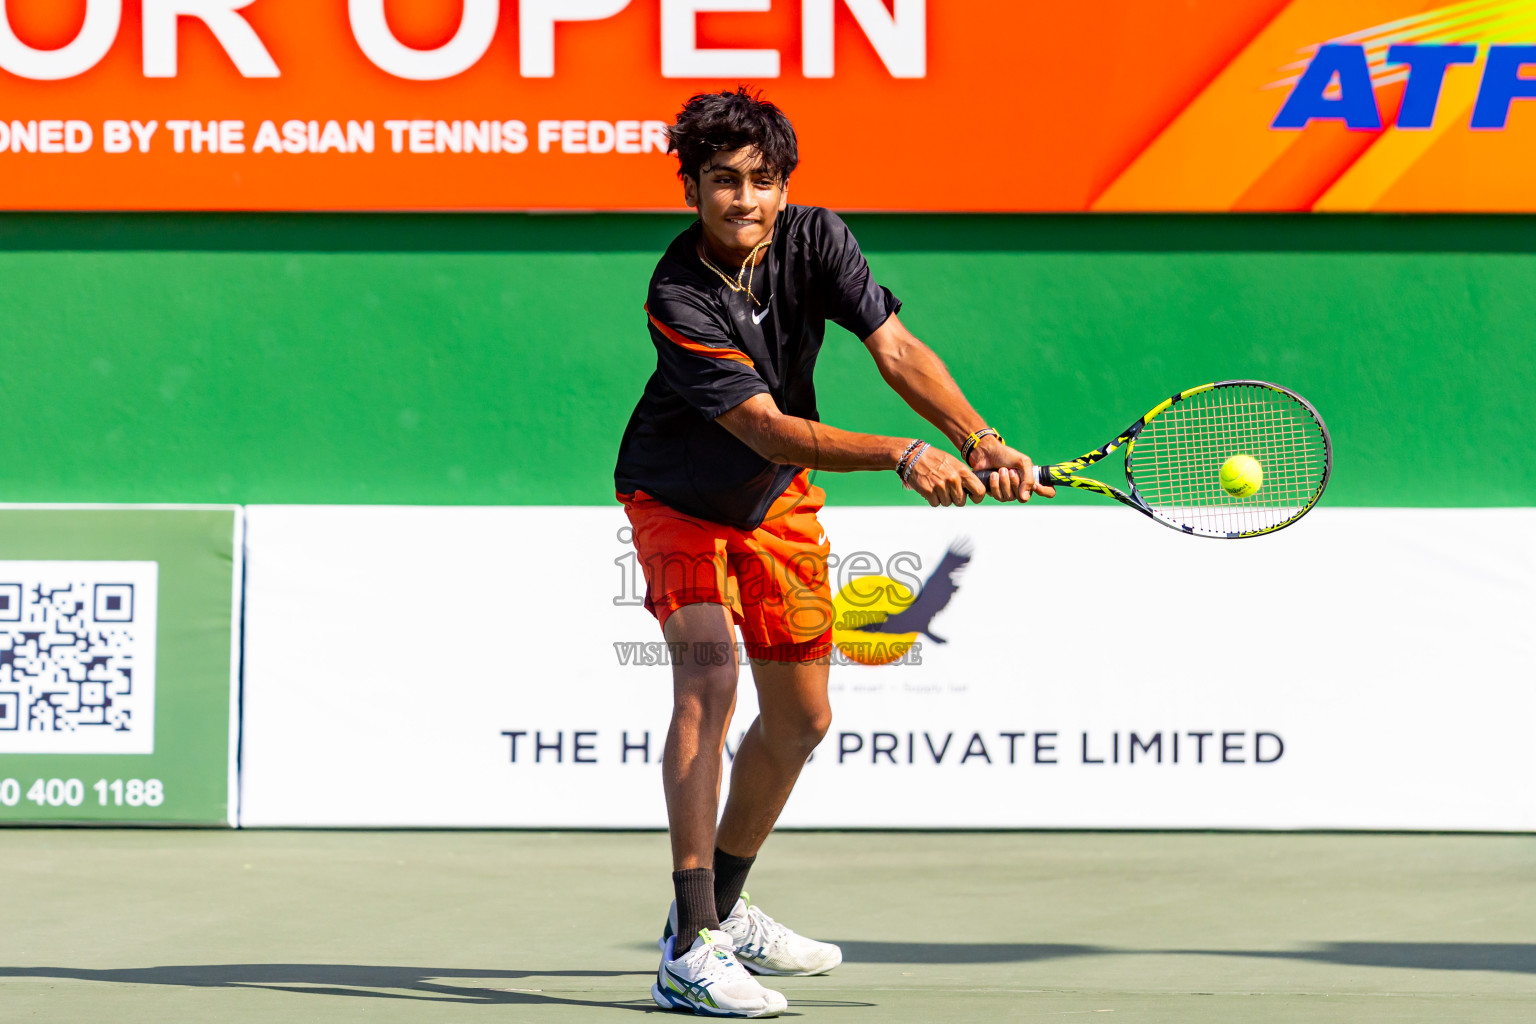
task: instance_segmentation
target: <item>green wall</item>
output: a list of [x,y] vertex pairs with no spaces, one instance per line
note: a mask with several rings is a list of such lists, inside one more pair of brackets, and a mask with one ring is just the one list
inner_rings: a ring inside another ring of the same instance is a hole
[[[271,216],[1,215],[0,232],[0,501],[505,504],[610,503],[614,446],[653,359],[641,305],[657,254],[686,221],[664,216]],[[880,279],[906,301],[905,322],[943,355],[977,407],[1017,445],[1043,459],[1064,459],[1100,442],[1166,393],[1213,378],[1255,377],[1283,382],[1311,398],[1327,419],[1337,445],[1332,505],[1536,505],[1536,467],[1516,454],[1536,423],[1532,333],[1536,326],[1536,222],[1526,218],[849,216]],[[818,376],[825,421],[852,429],[908,435],[926,431],[884,386],[857,341],[833,327]],[[881,504],[912,501],[889,474],[821,475],[835,502]]]

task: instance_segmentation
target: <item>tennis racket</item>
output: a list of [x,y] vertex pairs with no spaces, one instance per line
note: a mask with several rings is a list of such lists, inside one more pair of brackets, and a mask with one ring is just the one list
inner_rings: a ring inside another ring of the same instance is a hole
[[[1035,467],[1037,483],[1087,490],[1115,500],[1172,529],[1195,536],[1234,539],[1270,534],[1294,523],[1316,505],[1330,478],[1332,457],[1330,436],[1318,411],[1301,396],[1276,384],[1251,380],[1235,380],[1198,386],[1171,396],[1134,422],[1114,440],[1070,462]],[[1234,456],[1247,456],[1258,463],[1262,479],[1256,492],[1239,498],[1222,486],[1221,471]],[[1124,447],[1127,491],[1076,474]],[[991,471],[977,473],[984,485],[990,481]]]

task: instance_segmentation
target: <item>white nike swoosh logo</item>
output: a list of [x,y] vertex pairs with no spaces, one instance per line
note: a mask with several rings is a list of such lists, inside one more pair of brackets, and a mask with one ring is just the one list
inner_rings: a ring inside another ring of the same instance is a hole
[[817,542],[818,546],[826,542],[826,535],[823,530]]
[[[752,314],[754,325],[760,325],[763,319],[767,316],[771,309],[771,307],[766,306],[761,312]],[[771,295],[767,301],[771,302]]]

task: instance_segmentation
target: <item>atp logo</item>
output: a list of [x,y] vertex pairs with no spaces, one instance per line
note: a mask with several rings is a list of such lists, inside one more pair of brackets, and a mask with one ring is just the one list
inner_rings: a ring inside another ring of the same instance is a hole
[[941,646],[949,641],[931,631],[933,621],[950,603],[960,588],[960,577],[974,555],[970,542],[959,540],[950,545],[938,565],[915,592],[909,585],[884,574],[856,576],[841,588],[834,599],[833,644],[851,661],[871,666],[886,665],[906,657],[921,636]]
[[[1460,118],[1471,108],[1467,125],[1471,130],[1498,131],[1506,129],[1513,101],[1536,98],[1536,80],[1527,73],[1536,62],[1536,46],[1531,45],[1533,5],[1531,0],[1480,0],[1441,7],[1343,36],[1304,49],[1305,59],[1285,68],[1294,74],[1274,85],[1291,85],[1291,92],[1270,127],[1277,130],[1303,130],[1314,121],[1341,121],[1351,130],[1381,130],[1395,112],[1397,129],[1433,130],[1440,107],[1450,108],[1449,117]],[[1400,100],[1381,89],[1402,83]],[[1464,77],[1457,67],[1465,65],[1474,78]]]

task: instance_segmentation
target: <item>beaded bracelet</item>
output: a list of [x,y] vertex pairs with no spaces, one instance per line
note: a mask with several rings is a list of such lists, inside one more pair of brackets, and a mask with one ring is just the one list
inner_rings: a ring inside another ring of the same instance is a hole
[[915,451],[912,455],[910,460],[901,475],[903,484],[907,489],[911,489],[910,477],[917,463],[925,452],[932,446],[924,441]]
[[967,436],[961,448],[962,459],[968,463],[970,454],[983,438],[990,436],[996,437],[1001,445],[1006,443],[999,431],[990,427],[985,427]]
[[905,478],[904,474],[907,468],[913,452],[923,443],[920,439],[913,439],[905,449],[902,454],[895,469],[899,477]]

